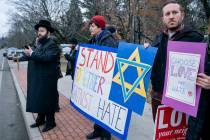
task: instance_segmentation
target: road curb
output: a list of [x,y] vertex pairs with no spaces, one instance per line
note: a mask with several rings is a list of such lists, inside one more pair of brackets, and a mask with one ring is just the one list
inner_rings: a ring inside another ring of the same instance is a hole
[[15,87],[17,91],[21,106],[22,113],[25,123],[25,124],[29,138],[31,140],[43,140],[43,138],[39,130],[39,128],[30,128],[30,125],[33,123],[35,123],[35,121],[32,113],[28,113],[24,110],[26,110],[26,99],[20,86],[15,75],[14,70],[13,72],[12,67],[10,63],[8,61],[10,69],[10,70],[12,74],[13,82],[14,80]]

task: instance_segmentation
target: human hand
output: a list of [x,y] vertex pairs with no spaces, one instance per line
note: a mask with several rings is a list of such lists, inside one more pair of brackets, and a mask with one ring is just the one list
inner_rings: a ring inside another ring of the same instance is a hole
[[29,45],[28,49],[26,48],[25,47],[24,52],[26,56],[30,56],[31,55],[33,51]]
[[210,89],[210,76],[207,75],[203,73],[199,73],[196,80],[196,84],[201,87],[205,89]]
[[148,48],[150,45],[150,43],[146,43],[146,41],[143,46],[145,47],[143,48]]

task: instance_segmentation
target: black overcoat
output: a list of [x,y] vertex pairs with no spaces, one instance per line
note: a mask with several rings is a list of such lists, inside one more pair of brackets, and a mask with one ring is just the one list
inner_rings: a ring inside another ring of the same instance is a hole
[[56,108],[58,91],[57,90],[57,83],[59,76],[59,72],[60,54],[61,50],[51,38],[48,38],[41,42],[39,46],[34,48],[32,53],[31,56],[27,57],[26,56],[20,59],[20,61],[25,60],[23,59],[28,60],[27,82],[27,99],[26,110],[27,112],[40,113],[45,113],[54,112]]

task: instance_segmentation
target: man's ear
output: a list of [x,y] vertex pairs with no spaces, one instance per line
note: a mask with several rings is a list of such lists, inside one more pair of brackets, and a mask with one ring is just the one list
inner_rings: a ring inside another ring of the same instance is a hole
[[185,12],[181,12],[182,16],[182,22],[184,20],[185,16]]
[[51,34],[48,30],[48,34],[46,35],[50,36]]
[[164,18],[165,17],[161,16],[162,23],[164,24]]

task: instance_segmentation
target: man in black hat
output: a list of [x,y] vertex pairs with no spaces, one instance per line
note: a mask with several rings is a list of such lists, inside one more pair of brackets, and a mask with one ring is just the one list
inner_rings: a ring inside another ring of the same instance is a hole
[[36,45],[32,48],[29,47],[24,49],[25,56],[19,59],[21,60],[19,61],[28,60],[27,87],[27,100],[26,111],[29,112],[38,113],[35,123],[31,125],[31,128],[37,127],[46,124],[41,132],[45,132],[55,127],[56,126],[55,119],[55,113],[57,105],[57,97],[58,93],[57,88],[57,83],[59,76],[59,70],[58,65],[60,61],[60,55],[61,51],[51,37],[50,39],[50,33],[55,32],[49,21],[45,20],[40,20],[38,24],[34,26],[37,33],[37,41]]

